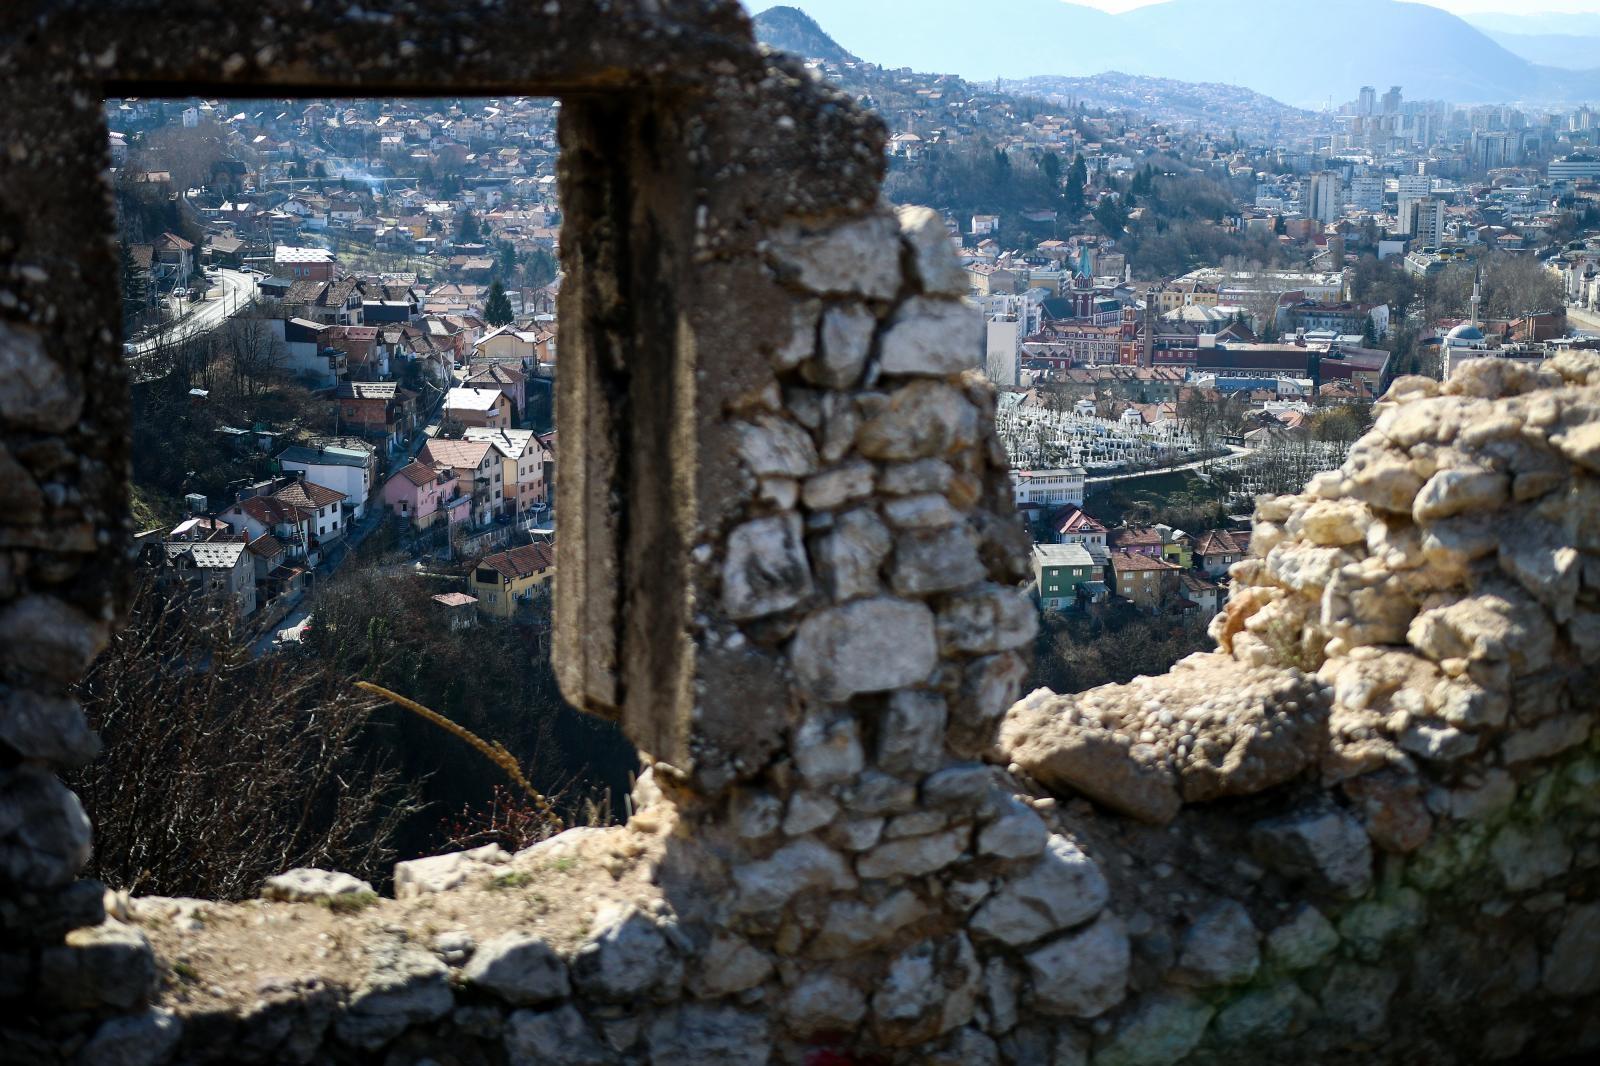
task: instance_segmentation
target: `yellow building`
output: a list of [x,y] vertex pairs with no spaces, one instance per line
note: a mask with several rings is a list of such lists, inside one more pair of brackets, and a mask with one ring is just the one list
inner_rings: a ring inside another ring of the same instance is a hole
[[536,589],[553,578],[555,567],[555,550],[553,544],[535,543],[484,557],[473,570],[469,591],[478,599],[478,608],[481,613],[507,619],[514,617],[520,605],[530,602]]

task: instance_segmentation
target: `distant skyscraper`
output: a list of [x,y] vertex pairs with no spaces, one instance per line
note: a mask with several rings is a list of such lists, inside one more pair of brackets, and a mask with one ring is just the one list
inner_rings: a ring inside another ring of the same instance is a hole
[[1412,236],[1415,248],[1436,248],[1441,244],[1444,234],[1445,205],[1443,200],[1427,197],[1416,197],[1402,196],[1399,202],[1398,221],[1398,230],[1400,234]]
[[1360,90],[1357,105],[1356,114],[1362,116],[1370,116],[1374,114],[1376,103],[1376,92],[1373,86],[1363,86]]
[[1351,179],[1350,186],[1349,201],[1364,210],[1376,212],[1383,208],[1386,180],[1380,175],[1370,174],[1357,176]]
[[1309,194],[1303,198],[1302,210],[1308,217],[1320,222],[1329,223],[1336,221],[1341,217],[1343,201],[1340,175],[1334,171],[1323,171],[1311,176]]
[[1393,86],[1382,96],[1382,113],[1386,115],[1394,115],[1399,113],[1402,100],[1401,86]]

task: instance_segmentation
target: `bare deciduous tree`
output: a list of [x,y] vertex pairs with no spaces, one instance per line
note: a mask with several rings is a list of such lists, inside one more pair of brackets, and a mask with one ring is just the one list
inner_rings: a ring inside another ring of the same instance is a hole
[[86,713],[104,740],[105,753],[71,780],[95,824],[95,850],[89,872],[114,887],[146,893],[233,899],[254,895],[264,878],[300,865],[339,869],[372,879],[385,874],[395,827],[415,810],[415,785],[401,780],[363,730],[377,702],[351,687],[351,680],[307,655],[253,658],[224,611],[195,598],[146,584],[138,591],[129,623],[97,661],[79,689]]

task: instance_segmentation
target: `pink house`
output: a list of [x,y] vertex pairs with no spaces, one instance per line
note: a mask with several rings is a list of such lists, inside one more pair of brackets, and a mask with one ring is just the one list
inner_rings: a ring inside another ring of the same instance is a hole
[[386,480],[383,491],[384,504],[419,530],[429,528],[443,516],[452,524],[465,519],[470,510],[470,497],[459,493],[459,479],[454,469],[448,466],[431,464],[420,460],[414,460]]

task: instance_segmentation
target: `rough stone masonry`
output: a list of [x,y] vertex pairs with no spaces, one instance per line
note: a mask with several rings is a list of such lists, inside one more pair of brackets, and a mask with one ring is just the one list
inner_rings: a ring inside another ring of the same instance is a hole
[[[1214,629],[1220,649],[1126,686],[1017,700],[1035,625],[989,387],[973,369],[979,325],[939,217],[881,204],[882,127],[785,59],[758,51],[735,3],[712,0],[389,5],[385,10],[267,0],[222,13],[196,3],[25,4],[0,33],[7,161],[0,174],[0,638],[0,1061],[51,1063],[904,1063],[1153,1066],[1175,1063],[1549,1062],[1600,1048],[1600,753],[1594,733],[1600,573],[1600,358],[1568,354],[1539,368],[1472,362],[1450,384],[1401,379],[1343,469],[1257,507],[1253,550]],[[286,871],[252,904],[132,898],[74,878],[91,844],[82,809],[53,773],[96,753],[69,689],[116,623],[124,567],[126,447],[100,100],[107,92],[183,92],[188,85],[225,93],[560,92],[564,231],[561,514],[558,668],[569,699],[619,719],[649,760],[627,826],[570,832],[513,857],[493,848],[401,864],[392,900],[332,871]]]

